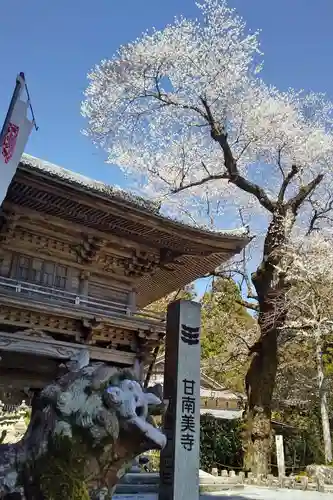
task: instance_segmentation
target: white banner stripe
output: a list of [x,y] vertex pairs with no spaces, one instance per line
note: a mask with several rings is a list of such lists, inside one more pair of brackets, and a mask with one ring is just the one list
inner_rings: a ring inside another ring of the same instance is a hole
[[0,205],[4,200],[11,182],[14,176],[23,153],[33,126],[33,124],[27,117],[28,103],[21,100],[18,100],[15,105],[11,117],[8,131],[4,139],[3,145],[0,149]]

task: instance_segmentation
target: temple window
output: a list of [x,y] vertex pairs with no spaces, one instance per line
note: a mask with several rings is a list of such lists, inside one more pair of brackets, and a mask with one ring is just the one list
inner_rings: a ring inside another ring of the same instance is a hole
[[42,281],[44,286],[52,287],[54,285],[55,265],[54,263],[50,262],[44,262],[43,269],[42,277]]
[[35,283],[39,283],[41,282],[42,272],[43,261],[39,259],[33,259],[32,262],[31,276],[31,280]]
[[57,265],[56,263],[30,257],[22,256],[18,256],[17,261],[16,272],[14,277],[19,280],[25,281],[29,281],[38,285],[49,287],[53,287],[65,290],[68,279],[68,268],[62,265]]
[[67,271],[68,271],[66,267],[61,265],[58,265],[56,268],[55,281],[55,287],[59,288],[64,289],[66,288],[67,278]]
[[28,280],[29,278],[29,269],[30,265],[29,261],[30,259],[26,257],[20,256],[18,260],[17,274],[17,278],[20,280]]

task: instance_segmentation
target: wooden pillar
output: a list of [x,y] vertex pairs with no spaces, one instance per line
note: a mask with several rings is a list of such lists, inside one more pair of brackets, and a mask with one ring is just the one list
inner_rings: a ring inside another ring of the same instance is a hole
[[128,300],[128,308],[127,313],[130,315],[135,312],[136,308],[136,291],[134,288],[130,293],[129,291]]
[[161,453],[160,468],[160,483],[159,500],[194,500],[199,498],[199,455],[200,433],[200,304],[189,301],[179,300],[169,305],[167,315],[165,362],[164,379],[164,400],[168,400],[168,407],[164,419],[163,425],[167,440],[167,445]]
[[89,290],[89,282],[90,272],[86,271],[82,271],[80,275],[79,291],[79,295],[84,296],[88,296]]

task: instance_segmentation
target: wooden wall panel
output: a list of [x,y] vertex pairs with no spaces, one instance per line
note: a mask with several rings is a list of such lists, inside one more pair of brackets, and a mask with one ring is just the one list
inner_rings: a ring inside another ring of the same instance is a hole
[[68,281],[68,285],[67,290],[72,293],[79,294],[80,290],[80,275],[81,273],[79,269],[71,268],[69,268]]
[[104,300],[108,300],[122,303],[127,304],[129,300],[129,291],[112,288],[112,284],[106,286],[95,280],[90,280],[88,286],[89,293],[88,291],[89,296]]
[[8,251],[4,251],[1,256],[0,263],[0,275],[6,277],[10,277],[12,265],[13,256],[12,252]]

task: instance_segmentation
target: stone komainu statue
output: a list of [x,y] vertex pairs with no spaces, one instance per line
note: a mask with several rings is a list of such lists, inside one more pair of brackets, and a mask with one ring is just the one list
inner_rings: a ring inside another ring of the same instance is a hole
[[70,371],[58,379],[55,383],[44,388],[34,400],[32,406],[31,420],[27,430],[21,441],[17,443],[0,445],[0,497],[9,500],[86,500],[97,497],[102,489],[108,489],[110,498],[117,482],[124,473],[126,468],[136,456],[150,449],[163,449],[167,439],[156,427],[150,413],[156,413],[163,408],[161,400],[152,388],[152,392],[144,392],[133,371],[108,366],[103,364],[80,366],[74,363]]

